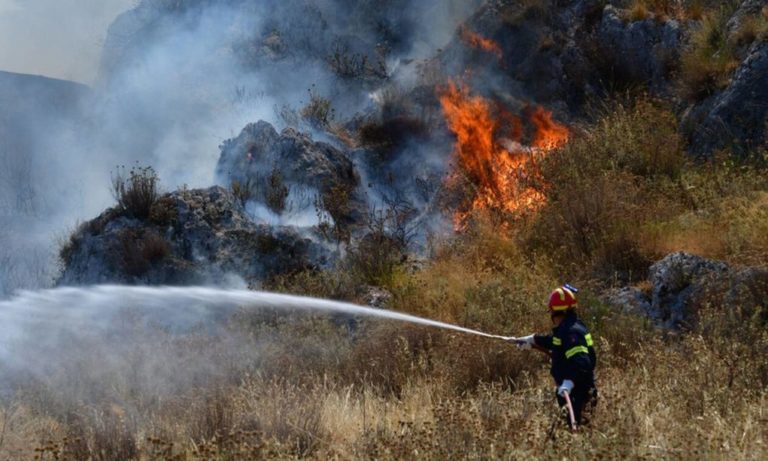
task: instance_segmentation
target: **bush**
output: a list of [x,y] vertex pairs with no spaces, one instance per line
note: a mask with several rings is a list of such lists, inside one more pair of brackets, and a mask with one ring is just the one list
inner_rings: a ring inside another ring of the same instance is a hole
[[338,242],[348,242],[351,236],[351,227],[353,223],[352,216],[353,211],[350,202],[355,189],[349,185],[331,182],[324,185],[319,196],[315,200],[315,207],[319,222],[318,229],[321,234],[326,238]]
[[328,127],[335,117],[335,112],[332,107],[330,99],[318,95],[314,86],[308,89],[309,101],[300,111],[301,117],[311,125],[318,128],[324,128]]
[[264,199],[265,203],[269,209],[278,214],[282,213],[286,207],[286,202],[289,195],[289,189],[286,184],[282,173],[276,166],[268,176],[267,176],[264,187]]
[[124,229],[118,236],[114,250],[115,263],[122,274],[132,277],[140,277],[147,273],[150,269],[170,256],[171,252],[170,246],[164,238],[154,232],[134,229]]
[[135,167],[131,168],[127,176],[126,176],[124,167],[118,168],[117,172],[112,177],[112,193],[118,204],[120,210],[137,219],[145,219],[149,217],[153,205],[159,197],[158,182],[158,177],[152,167]]
[[572,140],[564,147],[550,154],[542,163],[543,189],[548,199],[547,205],[535,219],[528,236],[531,250],[544,249],[564,274],[579,274],[590,277],[594,276],[606,282],[614,279],[625,282],[643,278],[652,259],[658,255],[644,252],[640,242],[642,222],[678,213],[677,197],[668,198],[661,191],[662,185],[678,181],[686,164],[683,142],[677,130],[677,121],[672,113],[650,101],[641,100],[633,107],[618,106],[600,117],[595,127]]
[[696,101],[703,99],[726,86],[733,72],[738,67],[739,63],[735,50],[727,35],[727,23],[733,11],[733,7],[721,7],[718,11],[707,14],[698,28],[693,33],[690,40],[690,47],[681,57],[681,79],[684,95],[690,99]]
[[243,207],[254,198],[255,192],[255,188],[251,178],[247,178],[243,181],[233,179],[230,184],[230,189],[233,195],[240,205]]
[[352,278],[360,284],[379,286],[391,286],[398,273],[406,261],[410,242],[414,235],[415,229],[412,221],[417,211],[406,202],[392,201],[382,209],[372,209],[369,213],[366,220],[366,234],[350,246],[345,262],[345,266]]
[[177,223],[178,217],[178,211],[175,199],[170,196],[165,196],[155,201],[150,209],[149,220],[153,223],[160,226],[171,226]]

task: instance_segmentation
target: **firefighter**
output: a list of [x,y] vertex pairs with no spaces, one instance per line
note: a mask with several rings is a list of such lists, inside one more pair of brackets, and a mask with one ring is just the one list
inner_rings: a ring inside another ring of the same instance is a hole
[[576,311],[577,304],[575,288],[567,284],[554,290],[549,297],[548,308],[553,325],[552,334],[544,335],[535,334],[510,340],[522,348],[534,348],[551,353],[551,372],[557,387],[556,395],[560,407],[566,405],[566,392],[571,399],[575,421],[577,425],[582,423],[582,415],[587,404],[593,407],[597,404],[597,390],[595,385],[594,372],[596,364],[596,357],[592,338],[587,328],[578,317]]

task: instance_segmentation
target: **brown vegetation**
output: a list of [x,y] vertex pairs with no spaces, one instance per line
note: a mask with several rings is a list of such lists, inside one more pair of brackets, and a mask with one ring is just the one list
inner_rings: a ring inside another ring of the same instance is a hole
[[[766,456],[764,413],[768,372],[763,358],[768,351],[768,337],[763,312],[747,303],[725,305],[720,291],[715,288],[698,300],[698,322],[683,335],[669,335],[649,327],[642,318],[605,308],[588,290],[581,292],[582,315],[592,327],[600,357],[598,376],[602,399],[590,425],[571,435],[559,421],[545,359],[529,351],[519,351],[502,342],[395,323],[268,312],[241,312],[230,322],[232,331],[248,333],[244,338],[269,338],[268,346],[260,345],[258,362],[234,362],[230,378],[210,380],[159,400],[131,391],[132,387],[114,386],[95,401],[84,404],[67,400],[66,394],[37,395],[32,387],[2,408],[7,427],[0,451],[6,457],[49,459],[325,459],[586,458],[595,459],[658,458],[709,459],[725,457],[759,459]],[[403,273],[390,281],[393,308],[501,334],[525,333],[548,328],[542,298],[555,282],[549,261],[524,255],[516,241],[479,220],[465,235],[437,247],[431,261],[420,272]],[[181,342],[187,355],[215,347],[215,337],[192,334]],[[327,283],[330,273],[305,274],[305,282],[318,277],[313,294],[329,296],[335,288]],[[305,293],[305,286],[282,287]]]
[[729,40],[726,27],[732,8],[722,7],[718,10],[710,11],[704,16],[700,25],[692,34],[690,41],[690,49],[682,55],[681,64],[681,77],[684,95],[693,100],[700,100],[727,86],[730,77],[739,64],[733,42]]
[[161,236],[153,232],[134,229],[126,229],[121,232],[113,249],[114,261],[122,273],[132,277],[139,277],[145,274],[155,265],[161,262],[170,256],[171,250],[169,243]]
[[[608,286],[644,282],[649,264],[667,253],[684,250],[739,266],[768,266],[768,179],[764,152],[756,152],[749,161],[736,162],[726,152],[703,164],[688,159],[676,115],[665,104],[642,97],[635,102],[609,105],[543,162],[538,187],[547,200],[542,210],[511,220],[485,211],[471,216],[463,233],[431,244],[429,259],[416,268],[407,265],[408,230],[399,211],[370,216],[367,237],[350,243],[346,258],[334,270],[313,270],[275,278],[265,285],[270,290],[362,302],[361,284],[385,287],[392,295],[386,307],[498,334],[525,334],[549,329],[543,298],[554,285],[568,280],[582,287],[579,310],[593,332],[599,356],[598,375],[601,401],[590,425],[573,434],[564,429],[556,406],[546,360],[532,352],[519,351],[502,342],[402,324],[347,317],[243,311],[228,319],[226,330],[260,354],[233,362],[227,373],[159,398],[130,386],[111,385],[116,376],[99,376],[107,390],[82,401],[34,386],[4,400],[0,413],[0,458],[177,460],[284,459],[767,459],[768,433],[765,410],[768,400],[768,280],[757,279],[738,289],[738,300],[725,296],[735,288],[716,281],[689,306],[697,315],[688,330],[674,333],[657,329],[646,318],[603,305],[596,295]],[[681,81],[690,98],[703,98],[722,87],[734,69],[736,48],[761,34],[760,22],[748,23],[732,39],[725,35],[724,15],[714,14],[706,2],[635,1],[632,16],[704,18],[683,58]],[[316,205],[327,237],[349,243],[350,189],[327,184]],[[125,234],[117,251],[128,273],[141,274],[167,255],[167,243],[158,235]],[[216,339],[199,332],[179,338],[188,354],[207,350]],[[327,125],[331,105],[317,99],[301,112],[306,118]],[[363,126],[359,134],[372,145],[389,143],[386,125]],[[523,10],[537,15],[548,2],[530,0]],[[76,250],[75,239],[62,250],[62,257]],[[159,332],[159,345],[173,342]],[[132,175],[121,190],[131,191]],[[275,187],[279,207],[283,188]],[[174,366],[187,367],[182,357]]]
[[136,166],[131,168],[127,175],[125,173],[125,168],[121,167],[112,177],[112,193],[117,202],[119,209],[131,216],[140,219],[145,219],[149,217],[151,212],[152,206],[159,197],[158,183],[158,179],[157,175],[152,167],[142,167]]

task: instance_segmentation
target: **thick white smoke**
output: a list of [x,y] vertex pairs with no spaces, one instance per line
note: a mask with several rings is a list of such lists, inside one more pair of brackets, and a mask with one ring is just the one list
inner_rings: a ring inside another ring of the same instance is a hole
[[[30,182],[30,207],[11,207],[0,214],[7,224],[0,227],[0,240],[10,242],[0,257],[27,264],[26,254],[44,253],[45,270],[25,269],[25,283],[10,282],[7,274],[0,277],[0,292],[51,283],[57,238],[64,238],[77,222],[90,219],[113,202],[109,189],[110,172],[118,165],[151,165],[158,171],[162,187],[169,191],[181,186],[202,187],[212,186],[221,141],[236,136],[245,124],[262,119],[281,126],[274,107],[288,106],[296,108],[307,102],[307,89],[313,85],[318,94],[331,98],[340,116],[348,116],[370,105],[370,88],[345,81],[328,68],[329,55],[340,47],[351,53],[375,47],[382,34],[392,42],[386,63],[393,67],[400,58],[428,57],[448,41],[458,23],[470,15],[480,0],[432,2],[401,0],[383,9],[374,1],[306,0],[250,2],[242,0],[193,1],[141,0],[134,9],[121,15],[110,27],[96,84],[80,103],[60,117],[51,117],[46,102],[29,105],[27,99],[0,109],[0,131],[10,110],[29,106],[22,129],[14,133],[26,143],[21,150],[0,144],[0,161],[23,162]],[[102,40],[94,27],[107,25],[104,18],[124,7],[126,2],[95,0],[29,2],[0,0],[0,70],[25,56],[30,67],[13,67],[24,71],[45,72],[75,66],[54,74],[89,81],[93,72],[93,59],[88,55],[61,51],[48,42],[79,43],[83,49]],[[23,50],[34,45],[32,40],[19,47],[17,38],[31,33],[52,47]],[[17,193],[19,187],[0,185],[0,194]],[[7,248],[26,247],[22,255]],[[46,274],[36,278],[33,271]],[[397,33],[378,32],[383,28]],[[280,56],[269,56],[278,49]]]

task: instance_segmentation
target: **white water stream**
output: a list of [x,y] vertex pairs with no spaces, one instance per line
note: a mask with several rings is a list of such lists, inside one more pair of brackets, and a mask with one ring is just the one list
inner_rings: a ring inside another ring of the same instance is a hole
[[401,321],[496,339],[509,339],[503,336],[494,335],[446,323],[397,312],[322,299],[246,290],[233,290],[204,287],[156,287],[102,285],[98,286],[72,288],[68,287],[37,291],[21,291],[13,298],[0,302],[0,328],[3,334],[0,338],[0,346],[22,332],[14,331],[14,326],[34,327],[44,325],[48,328],[58,325],[70,328],[87,328],[103,325],[114,320],[115,316],[126,309],[135,310],[157,322],[178,328],[195,325],[203,321],[231,311],[236,308],[268,308],[339,313]]

